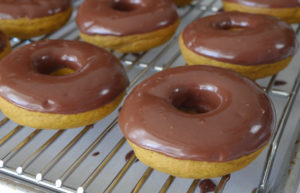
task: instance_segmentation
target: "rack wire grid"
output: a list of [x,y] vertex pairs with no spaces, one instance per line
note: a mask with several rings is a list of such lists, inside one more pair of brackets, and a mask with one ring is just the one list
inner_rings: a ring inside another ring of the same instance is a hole
[[[187,179],[179,178],[158,172],[138,161],[123,136],[117,124],[118,110],[115,110],[112,114],[92,126],[88,126],[70,130],[39,130],[25,127],[12,122],[1,113],[0,118],[0,173],[26,184],[36,185],[47,192],[81,193],[108,192],[134,192],[186,193],[200,192],[198,185],[201,179]],[[294,145],[299,135],[297,122],[300,113],[294,110],[299,103],[295,102],[300,83],[299,65],[295,62],[300,60],[299,52],[288,68],[276,75],[256,81],[262,86],[272,99],[277,113],[277,126],[269,146],[255,161],[246,168],[228,176],[212,179],[217,185],[215,193],[228,192],[238,193],[254,192],[258,193],[271,192],[280,192],[288,177],[290,162],[292,158]],[[171,40],[162,46],[143,53],[133,54],[114,54],[118,56],[126,68],[131,82],[127,94],[139,82],[154,73],[168,68],[185,64],[177,44],[178,35],[191,21],[197,18],[216,13],[223,7],[219,0],[198,0],[188,6],[178,9],[181,19],[181,25]],[[52,34],[28,40],[11,39],[11,43],[14,48],[43,39],[65,39],[80,40],[75,22],[75,18],[78,6],[81,4],[82,0],[73,0],[74,9],[71,19],[63,28]],[[293,26],[298,36],[299,25]]]

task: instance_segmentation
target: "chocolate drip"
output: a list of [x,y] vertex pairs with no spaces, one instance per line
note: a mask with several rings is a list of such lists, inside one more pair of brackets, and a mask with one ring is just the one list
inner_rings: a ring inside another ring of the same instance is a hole
[[[128,162],[129,161],[131,157],[135,155],[133,150],[132,150],[128,152],[125,157],[125,161]],[[136,162],[140,161],[136,158],[135,161]]]
[[214,182],[212,180],[208,179],[206,179],[202,180],[199,184],[200,192],[203,193],[214,192],[216,190],[216,186]]
[[68,9],[71,5],[71,0],[1,0],[0,3],[0,20],[3,19],[13,19],[28,18],[32,19],[49,16],[62,12]]
[[[231,71],[215,67],[201,66],[191,66],[187,67],[178,67],[166,70],[155,74],[141,83],[130,93],[125,102],[120,113],[119,120],[119,125],[126,138],[133,143],[143,148],[160,153],[174,158],[188,160],[222,162],[230,161],[252,153],[263,147],[267,144],[274,126],[274,111],[268,96],[253,82]],[[185,101],[191,101],[190,105],[195,106],[195,109],[199,109],[196,114],[181,111],[177,105],[183,104],[186,105]]]
[[290,8],[299,7],[300,5],[300,1],[298,0],[222,0],[225,2],[229,2],[241,4],[247,6],[253,7],[270,8]]
[[100,152],[98,151],[96,152],[95,152],[91,155],[94,157],[98,156],[99,154],[100,156]]
[[175,7],[170,0],[161,0],[157,1],[149,0],[137,0],[139,1],[122,0],[118,1],[114,0],[85,0],[83,4],[80,6],[76,20],[80,32],[91,35],[103,35],[122,36],[146,33],[148,33],[173,24],[177,21],[179,17]]
[[231,12],[227,13],[223,13],[198,19],[192,23],[183,31],[182,36],[185,46],[197,54],[217,60],[230,63],[244,65],[253,65],[268,64],[280,61],[294,55],[297,49],[296,38],[295,33],[289,25],[278,19],[269,16],[235,12]]
[[281,80],[277,80],[274,82],[274,86],[280,86],[285,85],[288,83],[285,81]]
[[132,150],[128,152],[125,157],[125,161],[128,162],[133,155],[134,157],[134,151]]
[[[125,70],[118,59],[106,50],[80,41],[54,40],[45,40],[24,46],[15,50],[0,61],[0,96],[12,103],[22,108],[33,111],[52,113],[71,114],[85,112],[99,108],[112,101],[124,92],[129,83]],[[70,74],[62,76],[51,76],[50,74],[60,68],[71,68],[74,72]]]

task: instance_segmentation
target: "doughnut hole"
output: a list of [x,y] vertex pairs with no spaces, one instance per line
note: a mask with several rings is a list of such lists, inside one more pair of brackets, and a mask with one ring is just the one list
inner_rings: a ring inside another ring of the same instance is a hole
[[70,74],[71,74],[75,71],[73,69],[69,68],[61,68],[57,70],[52,72],[52,73],[49,74],[52,76],[64,76]]
[[64,76],[72,73],[80,69],[80,67],[79,63],[71,60],[65,59],[67,58],[64,54],[64,57],[54,57],[50,55],[45,56],[45,55],[41,56],[37,56],[32,58],[32,65],[36,71],[38,73],[43,75],[56,76]]
[[231,31],[242,31],[249,25],[247,24],[243,24],[244,26],[238,24],[234,24],[229,21],[220,21],[222,22],[214,23],[213,24],[213,28],[220,30]]
[[216,109],[220,106],[221,102],[221,99],[219,95],[215,92],[210,90],[204,89],[180,89],[176,88],[174,90],[172,98],[171,97],[172,104],[175,108],[183,112],[191,114],[202,114],[214,111]]
[[143,7],[141,1],[142,0],[114,0],[114,2],[112,6],[113,9],[117,11],[126,12],[128,12],[133,11],[142,7]]

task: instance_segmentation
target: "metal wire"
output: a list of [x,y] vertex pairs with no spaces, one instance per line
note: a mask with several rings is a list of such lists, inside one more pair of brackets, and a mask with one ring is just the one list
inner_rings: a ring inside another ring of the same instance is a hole
[[215,191],[215,193],[222,193],[227,183],[230,179],[230,175],[226,175],[222,177]]
[[[105,137],[117,124],[117,116],[112,121],[103,131],[84,151],[76,160],[71,160],[72,162],[53,183],[44,178],[49,172],[89,130],[93,126],[86,126],[53,158],[35,175],[27,174],[26,170],[39,156],[43,152],[53,143],[57,141],[64,131],[58,131],[49,139],[38,147],[32,154],[28,155],[16,169],[11,169],[4,164],[12,158],[35,137],[42,131],[40,130],[35,130],[22,141],[14,147],[0,159],[0,172],[1,172],[32,183],[37,183],[41,186],[60,192],[75,192],[77,187],[67,187],[64,183],[84,161]],[[270,147],[261,183],[256,193],[262,193],[266,190],[268,181],[279,143],[291,109],[292,104],[293,104],[300,85],[300,79],[298,75],[291,92],[292,93],[273,88],[274,81],[277,79],[275,74],[270,80],[265,88],[266,92],[274,95],[289,98],[286,105]],[[152,68],[156,71],[160,71],[171,67],[180,56],[180,52],[178,49],[167,63],[161,67],[155,65],[177,42],[178,35],[173,37],[165,47],[147,63],[141,62],[142,58],[148,53],[146,52],[136,55],[134,60],[126,60],[128,54],[124,54],[119,57],[126,67],[126,71],[130,71],[139,65],[144,67],[132,80],[128,90],[132,89]],[[77,193],[83,193],[90,185],[125,143],[125,138],[121,138],[111,150],[82,183],[77,189]],[[133,155],[123,166],[106,187],[104,192],[112,192],[119,182],[130,168],[137,158]],[[136,193],[140,191],[147,180],[151,176],[153,169],[148,167],[145,171],[132,190],[132,193]],[[50,38],[51,34],[32,40],[20,40],[16,38],[11,40],[13,49],[32,42],[38,40]],[[18,126],[0,139],[0,147],[8,141],[21,130],[24,126]],[[68,28],[64,34],[59,37],[61,39],[67,38],[71,36],[75,39],[80,39],[75,25]],[[215,193],[222,193],[229,179],[229,176],[223,176],[217,186]],[[176,177],[169,176],[159,191],[161,193],[167,192]],[[202,6],[199,13],[196,17],[200,17],[213,7],[217,0],[213,0],[206,7]],[[182,16],[182,19],[186,17],[196,8],[201,4],[201,0],[199,3],[189,7]],[[200,180],[193,180],[187,191],[189,193],[194,192]],[[0,127],[9,122],[9,118],[5,118],[0,121]],[[74,1],[74,12],[81,2],[79,1]],[[75,19],[72,18],[69,23],[74,23]]]
[[148,167],[138,182],[132,191],[132,193],[137,193],[142,187],[153,171],[153,169],[149,167]]
[[135,155],[134,155],[132,156],[131,156],[127,163],[124,166],[115,177],[106,188],[104,192],[108,193],[112,192],[112,191],[127,171],[129,168],[135,161],[137,159]]
[[21,149],[35,137],[41,130],[35,130],[21,142],[15,147],[9,151],[6,155],[1,158],[1,160],[4,164],[5,161],[9,161],[15,153],[16,153]]
[[[278,147],[287,121],[297,94],[299,90],[300,84],[300,70],[296,79],[293,85],[293,87],[290,93],[285,93],[288,98],[288,100],[285,106],[281,117],[277,127],[274,132],[273,136],[271,140],[271,144],[268,150],[268,154],[266,160],[263,171],[259,186],[255,189],[256,193],[264,193],[266,192],[268,187],[268,183],[270,176],[271,170],[274,163],[277,152]],[[275,79],[276,75],[274,76],[273,76],[269,84],[272,85]],[[300,28],[299,24],[296,33],[299,33]],[[267,91],[268,92],[270,91],[271,87],[270,85],[270,87]]]
[[199,179],[195,180],[194,180],[190,186],[187,192],[188,193],[193,193],[195,190],[200,181]]
[[[2,145],[9,139],[24,127],[19,125],[18,126],[14,128],[14,129],[1,139],[0,140],[0,147]],[[7,117],[6,120],[8,120]]]
[[46,142],[33,153],[25,159],[19,167],[17,167],[16,171],[18,174],[22,174],[23,173],[23,169],[24,171],[28,165],[29,165],[48,147],[64,132],[64,130],[60,130],[57,132]]
[[95,178],[109,162],[112,158],[122,146],[125,142],[126,140],[125,138],[121,138],[121,139],[108,155],[105,158],[91,174],[86,180],[77,190],[77,192],[84,192],[85,189],[92,183]]
[[167,192],[167,191],[173,182],[175,178],[175,177],[170,175],[167,179],[159,192],[159,193],[163,193]]
[[269,146],[268,154],[264,168],[262,178],[260,182],[259,186],[256,191],[258,193],[263,193],[267,191],[268,179],[269,181],[271,171],[275,158],[280,141],[286,124],[294,102],[300,86],[300,70],[294,84],[291,92],[288,98],[288,100],[284,108],[284,110],[281,118],[272,138],[270,148]]
[[43,178],[43,176],[45,176],[52,167],[67,153],[78,141],[90,128],[92,126],[86,126],[83,130],[68,143],[53,159],[49,162],[46,165],[41,171],[36,174],[36,179],[39,183]]

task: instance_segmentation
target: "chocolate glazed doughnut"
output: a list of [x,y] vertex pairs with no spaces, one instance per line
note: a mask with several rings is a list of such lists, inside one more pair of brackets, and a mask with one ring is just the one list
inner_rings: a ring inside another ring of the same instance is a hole
[[260,78],[274,74],[278,72],[288,65],[297,49],[297,43],[295,33],[289,25],[282,21],[273,17],[267,16],[236,12],[229,12],[198,19],[187,26],[181,34],[179,41],[181,51],[188,65],[203,64],[207,64],[232,69],[252,79]]
[[88,42],[99,46],[104,47],[121,52],[137,52],[144,51],[156,46],[160,45],[168,40],[174,33],[179,23],[179,17],[175,7],[171,0],[160,0],[159,2],[151,0],[141,0],[137,1],[129,0],[85,0],[81,6],[80,6],[76,20],[79,28],[82,39]]
[[[86,43],[77,41],[55,40],[46,40],[27,45],[17,49],[3,58],[0,62],[0,107],[3,113],[9,118],[17,123],[35,128],[52,129],[64,129],[82,126],[94,123],[114,110],[114,109],[121,101],[128,83],[128,79],[124,70],[119,60],[110,53],[105,50]],[[72,73],[53,77],[53,73],[65,68],[70,69]]]
[[227,11],[238,11],[242,12],[253,13],[264,14],[274,16],[280,18],[285,21],[289,23],[299,23],[300,21],[300,2],[297,0],[263,0],[265,1],[257,0],[223,0],[224,10]]
[[11,37],[16,37],[24,39],[42,35],[51,33],[59,28],[67,22],[72,12],[71,4],[71,0],[32,0],[21,1],[5,0],[0,0],[0,29],[6,34]]
[[190,66],[188,67],[178,67],[160,72],[152,76],[141,83],[133,90],[127,98],[120,113],[119,120],[120,128],[135,152],[139,160],[158,170],[175,176],[199,179],[202,178],[222,176],[243,168],[256,158],[268,143],[274,124],[274,111],[268,96],[253,82],[232,71],[220,68],[205,66]]
[[11,48],[10,46],[9,39],[5,36],[7,35],[3,34],[0,30],[0,59],[5,56],[9,51],[10,53]]

